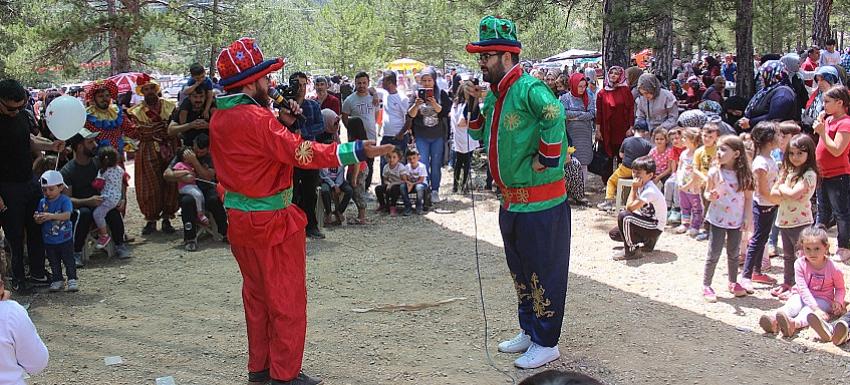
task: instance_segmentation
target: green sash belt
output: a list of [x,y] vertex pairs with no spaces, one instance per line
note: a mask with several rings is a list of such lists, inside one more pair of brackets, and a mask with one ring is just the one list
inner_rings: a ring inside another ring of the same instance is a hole
[[270,196],[258,198],[251,198],[239,193],[229,191],[225,192],[223,204],[225,208],[229,208],[247,212],[260,211],[272,211],[284,209],[290,205],[292,201],[293,191],[291,187],[281,192]]

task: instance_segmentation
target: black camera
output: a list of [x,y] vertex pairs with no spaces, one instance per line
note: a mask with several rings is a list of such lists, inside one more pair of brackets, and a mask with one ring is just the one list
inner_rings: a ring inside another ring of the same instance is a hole
[[277,107],[278,106],[283,105],[285,101],[295,99],[298,95],[299,90],[301,85],[299,80],[297,77],[289,80],[289,84],[281,84],[276,87],[270,87],[269,91],[269,95]]

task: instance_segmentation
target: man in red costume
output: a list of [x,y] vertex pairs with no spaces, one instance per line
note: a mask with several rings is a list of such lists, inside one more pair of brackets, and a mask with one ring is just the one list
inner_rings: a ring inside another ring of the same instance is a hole
[[[281,69],[285,63],[279,58],[264,60],[261,51],[252,38],[241,38],[223,50],[217,59],[217,68],[222,78],[220,83],[229,93],[217,99],[217,110],[210,121],[211,151],[229,219],[228,239],[243,276],[243,301],[246,317],[249,350],[248,369],[250,382],[295,385],[320,385],[321,381],[301,373],[306,330],[306,217],[298,207],[291,204],[293,167],[318,169],[353,164],[391,152],[392,145],[376,147],[373,142],[354,142],[324,145],[304,140],[284,127],[269,108],[269,73]],[[283,124],[292,124],[296,119],[290,114],[281,114]],[[294,115],[300,112],[296,103],[289,102]]]

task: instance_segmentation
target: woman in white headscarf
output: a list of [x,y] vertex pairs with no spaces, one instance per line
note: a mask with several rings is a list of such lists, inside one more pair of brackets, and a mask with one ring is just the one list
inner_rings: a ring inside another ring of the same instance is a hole
[[595,97],[598,91],[598,87],[597,72],[595,68],[586,68],[584,71],[584,76],[587,82],[587,90],[591,99],[595,100]]

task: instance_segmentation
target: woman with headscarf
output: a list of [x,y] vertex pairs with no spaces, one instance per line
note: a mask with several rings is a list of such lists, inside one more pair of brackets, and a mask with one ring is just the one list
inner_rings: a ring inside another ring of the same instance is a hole
[[[599,91],[596,96],[596,138],[612,163],[613,158],[619,154],[619,150],[622,143],[634,124],[635,110],[634,100],[627,81],[625,70],[618,66],[612,66],[607,72],[604,88]],[[611,163],[604,168],[603,181],[607,181],[613,172],[613,164]]]
[[803,109],[805,109],[809,98],[809,94],[804,82],[803,75],[800,71],[800,57],[795,53],[789,53],[781,58],[780,61],[786,66],[785,71],[788,75],[790,88],[795,92],[797,107],[794,111],[795,112],[793,120],[797,121],[801,121],[801,113]]
[[452,102],[447,93],[436,85],[437,73],[433,67],[427,67],[421,73],[419,84],[420,89],[433,89],[433,95],[424,100],[416,95],[415,100],[408,111],[408,115],[412,118],[412,130],[415,138],[416,148],[420,154],[422,163],[426,166],[433,203],[439,202],[439,191],[441,179],[441,171],[445,148],[445,143],[447,135],[446,119],[450,114]]
[[686,80],[688,81],[681,85],[685,92],[685,99],[678,105],[686,110],[696,109],[699,104],[702,100],[702,96],[705,90],[702,86],[701,80],[696,76],[691,76]]
[[792,119],[797,105],[795,93],[788,85],[788,78],[783,62],[776,60],[771,60],[764,63],[759,70],[764,87],[756,93],[747,106],[743,117],[738,121],[738,125],[744,130],[748,131],[760,122],[767,120],[776,120],[783,121]]
[[595,97],[598,91],[597,77],[597,73],[595,68],[586,68],[584,71],[584,76],[587,82],[587,91],[590,97],[595,100]]
[[[565,110],[568,142],[575,150],[570,157],[577,159],[582,169],[581,175],[582,181],[586,182],[587,167],[591,162],[593,158],[592,146],[594,122],[596,115],[596,104],[595,95],[588,91],[588,82],[583,74],[577,73],[571,76],[569,80],[569,92],[559,98]],[[573,197],[579,201],[583,201],[583,197]]]
[[709,55],[704,58],[704,63],[703,67],[702,80],[705,88],[709,87],[714,84],[714,78],[721,75],[721,66],[718,60],[712,56]]
[[642,120],[647,123],[650,132],[657,128],[663,128],[668,130],[677,126],[678,110],[677,100],[670,91],[663,89],[657,77],[651,74],[643,74],[638,80],[637,88],[640,95],[635,103],[636,120]]
[[643,70],[637,66],[632,66],[625,70],[627,81],[628,81],[628,85],[632,94],[633,99],[637,99],[639,95],[637,88],[637,84],[639,77],[643,74]]
[[670,80],[669,89],[679,102],[686,100],[687,95],[683,89],[681,82],[677,79]]
[[683,68],[681,59],[672,59],[672,64],[671,68],[672,74],[672,79],[677,79],[679,73],[680,73],[685,69]]
[[814,123],[824,109],[824,105],[823,96],[833,85],[840,84],[838,70],[832,66],[821,66],[816,69],[814,79],[817,87],[805,105],[805,110],[802,114],[802,123],[803,127],[806,132],[812,132],[812,128]]

